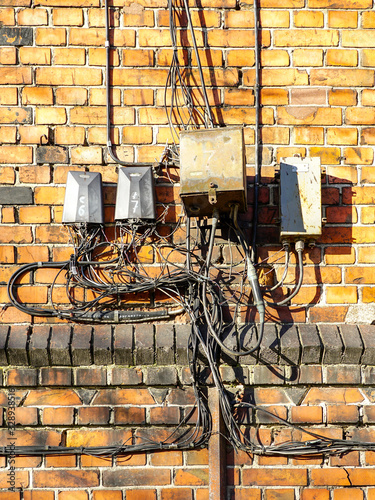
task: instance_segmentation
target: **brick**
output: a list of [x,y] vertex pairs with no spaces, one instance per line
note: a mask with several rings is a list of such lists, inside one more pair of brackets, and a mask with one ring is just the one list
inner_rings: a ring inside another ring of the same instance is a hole
[[37,367],[44,366],[49,364],[49,358],[47,350],[50,334],[50,327],[46,325],[34,325],[32,332],[29,342],[29,356],[30,364]]
[[[89,26],[100,27],[105,27],[105,11],[102,9],[95,9],[91,8],[88,13],[89,22]],[[119,12],[113,10],[109,12],[109,16],[110,26],[115,27],[119,27]]]
[[294,489],[283,489],[279,488],[281,489],[266,489],[265,492],[265,500],[294,500],[295,496],[295,494]]
[[53,365],[71,366],[69,347],[71,333],[71,327],[67,325],[54,325],[51,330],[50,345],[50,352],[52,366]]
[[342,47],[363,47],[367,48],[371,47],[375,47],[375,43],[372,38],[373,31],[369,30],[364,29],[360,30],[342,30]]
[[9,364],[14,365],[28,365],[28,362],[26,346],[27,345],[29,329],[25,326],[20,325],[16,326],[13,325],[10,329],[8,334],[7,347],[6,345]]
[[41,384],[45,386],[53,385],[62,386],[70,386],[72,382],[72,372],[70,368],[56,368],[44,367],[40,369],[41,377]]
[[345,89],[330,89],[328,95],[329,104],[333,106],[351,106],[357,104],[357,94],[355,90]]
[[300,325],[298,329],[301,343],[302,347],[302,352],[301,363],[307,364],[318,363],[320,362],[321,350],[321,342],[318,333],[317,328],[313,325]]
[[[85,49],[69,47],[70,48],[56,48],[54,51],[54,63],[57,65],[84,65],[86,61],[86,56]],[[76,89],[79,91],[84,89]]]
[[17,88],[14,88],[0,87],[1,92],[0,93],[0,104],[3,105],[16,105],[17,103]]
[[286,125],[341,125],[342,121],[341,110],[337,108],[298,107],[294,107],[290,106],[285,108],[278,108],[277,124]]
[[174,364],[174,331],[172,325],[156,325],[155,341],[156,353],[156,363],[159,365],[170,365]]
[[311,85],[323,85],[339,87],[345,87],[349,86],[358,87],[356,86],[365,87],[367,86],[372,87],[374,84],[374,71],[358,69],[343,69],[311,69]]
[[60,46],[66,44],[66,30],[63,28],[36,28],[36,36],[35,40],[37,45]]
[[48,107],[43,108],[41,107],[37,107],[35,113],[35,120],[36,124],[48,125],[61,124],[65,124],[67,120],[66,112],[65,108],[60,108],[56,107],[52,108]]
[[[106,49],[102,48],[89,48],[89,62],[90,66],[104,66],[106,63]],[[110,62],[111,66],[119,66],[119,56],[117,51],[110,50]],[[76,50],[81,50],[80,48]],[[146,64],[147,66],[150,64]],[[143,65],[145,64],[140,64]]]
[[12,386],[19,386],[17,387],[26,386],[37,386],[37,370],[30,368],[18,368],[16,369],[12,369],[8,370],[7,375],[7,385]]
[[0,151],[0,163],[13,163],[17,164],[24,163],[32,163],[32,148],[28,146],[9,146],[3,145]]
[[62,406],[60,405],[69,406],[77,406],[83,404],[77,394],[73,390],[67,389],[53,388],[51,389],[47,388],[33,391],[28,394],[24,402],[24,406]]
[[326,380],[328,384],[351,384],[356,385],[360,384],[361,379],[360,368],[359,366],[351,365],[344,365],[340,366],[330,366],[326,367]]
[[324,22],[323,13],[318,11],[302,11],[304,10],[294,13],[294,25],[297,27],[305,28],[324,27]]
[[44,105],[53,104],[53,97],[52,88],[47,88],[29,87],[23,89],[22,98],[22,102],[24,105],[31,104],[40,104]]
[[169,469],[159,468],[157,470],[147,469],[140,470],[136,469],[122,469],[115,472],[107,470],[103,470],[103,484],[105,487],[132,486],[160,486],[169,485],[171,481]]
[[295,144],[324,144],[324,129],[321,127],[297,127],[294,129],[295,139]]
[[69,8],[69,10],[65,9],[57,9],[53,9],[52,15],[53,17],[53,24],[56,26],[83,26],[83,13],[82,9]]
[[[71,123],[76,124],[91,124],[93,125],[106,124],[106,109],[103,107],[76,107],[72,109],[70,114],[71,118]],[[112,109],[111,123],[115,125],[122,124],[134,124],[134,110],[127,108],[118,108]]]
[[149,365],[154,363],[154,336],[153,325],[144,325],[141,327],[137,325],[135,331],[135,337],[134,335],[135,342],[135,354],[136,364],[139,365],[145,364]]
[[52,164],[57,163],[61,164],[62,163],[68,163],[68,150],[65,148],[57,146],[39,146],[36,150],[36,163],[42,164],[47,163]]
[[[105,28],[71,28],[69,40],[70,45],[76,45],[104,46],[105,40]],[[127,29],[125,30],[118,29],[111,33],[110,34],[110,41],[112,45],[119,47],[135,47],[135,31]]]
[[[83,86],[102,85],[102,74],[100,69],[90,68],[61,68],[56,67],[52,68],[36,68],[36,85],[64,85],[68,86],[81,85]],[[1,76],[1,68],[0,70],[0,78]]]
[[375,56],[375,50],[373,49],[363,49],[362,54],[362,65],[365,67],[372,67],[374,66]]
[[34,65],[51,65],[51,49],[47,48],[25,47],[21,47],[19,51],[20,62],[23,64]]
[[47,9],[34,8],[30,9],[31,8],[27,8],[18,11],[17,21],[19,25],[37,26],[49,24],[48,23]]
[[114,355],[115,363],[118,364],[132,365],[133,351],[133,327],[130,325],[117,325],[114,331]]
[[[43,139],[48,136],[48,127],[39,125],[39,126],[36,125],[32,126],[19,126],[20,144],[40,144]],[[24,175],[20,182],[28,182],[26,181]],[[41,167],[34,167],[33,165],[33,169],[37,169]]]
[[[19,472],[15,474],[15,478],[14,480],[15,484],[14,487],[18,489],[18,488],[23,489],[28,487],[29,485],[29,476],[28,471],[17,471]],[[10,483],[9,480],[9,472],[6,470],[0,472],[0,487],[3,491],[3,492],[8,489]]]
[[294,423],[300,424],[301,423],[314,423],[316,424],[323,423],[323,408],[320,406],[299,406],[297,407],[292,407],[291,420]]
[[327,405],[327,419],[328,423],[358,423],[359,414],[358,407],[354,405]]
[[345,49],[346,50],[334,49],[327,49],[326,60],[328,66],[358,66],[358,55],[357,51]]
[[14,250],[15,252],[15,247],[11,246],[0,246],[0,259],[2,263],[6,264],[10,264],[15,262],[15,255]]
[[95,471],[67,470],[48,470],[44,471],[40,470],[41,471],[34,471],[34,487],[39,488],[53,487],[57,484],[63,484],[66,488],[88,487],[99,486],[99,473]]
[[[373,257],[372,248],[370,247],[363,247],[359,249],[358,254],[358,262],[361,263],[373,263],[374,255]],[[364,218],[363,211],[362,212],[362,222],[365,223],[369,224],[374,222],[375,218],[374,210],[371,210],[375,207],[365,207],[370,210],[368,215]]]
[[294,66],[298,67],[300,66],[304,67],[309,66],[316,67],[323,66],[323,51],[320,49],[295,49],[293,52],[293,60]]
[[[4,187],[0,187],[0,198],[3,205],[13,205],[15,204],[20,205],[24,205],[22,204],[28,205],[32,203],[33,196],[31,188],[25,187],[11,186],[7,187],[3,186]],[[4,147],[4,154],[8,150],[6,146],[2,146],[2,150]],[[13,156],[11,154],[10,158]]]
[[0,11],[0,22],[2,26],[6,26],[7,25],[11,26],[15,24],[15,13],[14,9],[10,8],[1,8]]
[[270,486],[274,485],[281,486],[307,486],[307,471],[304,469],[286,469],[288,468],[280,469],[275,468],[267,470],[261,469],[243,469],[243,484],[247,486]]
[[147,386],[170,385],[176,385],[177,381],[177,373],[175,367],[169,366],[167,367],[154,367],[156,368],[151,367],[147,368],[145,376],[145,382]]
[[355,11],[333,10],[328,12],[328,26],[331,28],[356,28],[358,24],[358,13]]
[[73,424],[74,414],[74,407],[59,407],[55,408],[51,407],[43,408],[43,415],[42,420],[44,425],[69,425]]
[[346,118],[345,122],[351,125],[371,125],[375,124],[375,110],[371,108],[347,108],[346,113]]
[[75,1],[71,0],[37,0],[35,5],[42,5],[52,7],[74,7],[72,6],[81,7],[98,7],[99,5],[99,0],[79,0]]
[[12,124],[32,123],[32,111],[30,107],[10,107],[6,108],[0,108],[0,123]]
[[96,164],[102,164],[102,148],[90,146],[91,147],[76,147],[71,149],[71,159],[72,163],[77,164],[87,165]]
[[55,139],[57,144],[68,145],[79,144],[83,144],[85,139],[85,129],[82,127],[55,127]]
[[31,230],[29,226],[7,227],[3,226],[1,231],[0,238],[0,243],[8,243],[6,244],[12,243],[19,244],[32,243],[32,237]]
[[362,93],[362,104],[366,106],[373,106],[375,103],[375,93],[373,90],[365,89]]
[[336,207],[327,207],[326,212],[327,220],[331,223],[348,223],[352,222],[355,223],[358,221],[357,210],[355,207]]
[[[71,342],[71,347],[72,363],[74,366],[87,365],[91,365],[91,347],[92,329],[90,326],[82,325],[76,325],[73,330],[73,334]],[[78,371],[77,374],[78,377]]]
[[5,65],[14,65],[16,64],[17,56],[16,48],[14,47],[2,47],[4,48],[0,48],[0,64]]
[[327,140],[327,144],[340,145],[356,145],[358,142],[358,133],[357,129],[353,128],[328,128],[326,135]]
[[373,148],[368,148],[358,147],[354,148],[348,147],[343,150],[345,160],[345,164],[354,165],[372,165],[374,157],[374,153]]
[[326,300],[327,304],[354,304],[358,302],[357,293],[357,288],[353,286],[352,287],[346,286],[344,287],[339,286],[335,287],[326,287]]
[[109,408],[105,407],[82,407],[78,409],[78,425],[104,425],[109,423],[110,414],[109,412]]
[[14,46],[29,46],[33,44],[33,28],[8,27],[0,27],[0,44],[3,46],[11,45]]
[[372,365],[374,360],[375,350],[374,352],[373,331],[373,327],[369,325],[360,325],[359,328],[360,333],[364,347],[364,351],[361,360],[362,364]]
[[327,30],[301,29],[297,30],[291,29],[289,30],[279,30],[275,33],[274,44],[277,47],[293,47],[295,46],[300,47],[323,46],[337,46],[339,39],[337,30]]
[[[122,491],[118,490],[97,490],[93,492],[93,500],[122,500]],[[126,494],[129,495],[129,489]],[[136,491],[138,495],[139,490],[136,490]],[[137,499],[135,500],[138,500],[138,496]],[[150,499],[153,500],[155,499]]]
[[[277,86],[308,85],[308,76],[306,70],[300,70],[292,68],[282,69],[266,69],[262,70],[262,85],[267,86]],[[243,70],[243,81],[245,85],[250,86],[254,85],[255,70],[251,69]]]
[[94,364],[98,365],[112,364],[112,328],[109,326],[99,326],[95,328],[93,336],[93,346]]
[[311,404],[315,405],[323,403],[330,404],[340,404],[361,403],[364,399],[359,389],[355,388],[334,388],[330,387],[322,388],[316,388],[312,387],[308,392],[305,398],[303,399],[302,404]]

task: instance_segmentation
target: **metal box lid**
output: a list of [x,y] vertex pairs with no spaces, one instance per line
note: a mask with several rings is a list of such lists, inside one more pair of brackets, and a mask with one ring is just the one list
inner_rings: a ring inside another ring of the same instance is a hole
[[226,127],[228,128],[206,129],[180,132],[180,177],[181,189],[180,193],[188,215],[211,215],[215,208],[222,212],[228,212],[232,203],[238,203],[240,211],[245,211],[247,199],[245,154],[243,127]]
[[154,185],[153,173],[151,167],[146,166],[144,167],[124,167],[119,169],[119,174],[116,199],[115,216],[115,220],[154,220],[156,216]]
[[280,166],[280,202],[281,230],[280,235],[281,239],[297,240],[298,239],[309,240],[314,239],[320,236],[322,231],[321,181],[321,173],[320,158],[316,157],[306,158],[292,157],[281,159]]
[[104,220],[103,213],[102,181],[100,173],[90,172],[69,171],[67,178],[64,203],[63,211],[62,222],[66,224],[88,223],[97,224],[103,224]]

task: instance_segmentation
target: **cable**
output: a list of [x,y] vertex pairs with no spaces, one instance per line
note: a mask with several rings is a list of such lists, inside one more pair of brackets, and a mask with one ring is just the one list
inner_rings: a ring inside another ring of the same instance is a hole
[[258,208],[259,200],[259,189],[261,173],[260,158],[260,80],[260,65],[259,54],[260,50],[259,45],[259,31],[258,8],[258,4],[257,0],[254,0],[253,10],[254,12],[254,40],[255,62],[255,87],[254,96],[255,100],[254,104],[255,110],[255,162],[254,189],[254,195],[253,212],[254,210],[253,221],[252,246],[251,255],[252,261],[256,263],[256,249]]
[[282,306],[288,303],[291,299],[297,295],[302,285],[304,273],[303,263],[303,259],[304,241],[299,239],[295,244],[295,248],[297,253],[298,259],[298,266],[299,278],[297,284],[292,293],[282,300],[276,303],[272,302],[266,301],[267,305],[275,307],[276,306]]

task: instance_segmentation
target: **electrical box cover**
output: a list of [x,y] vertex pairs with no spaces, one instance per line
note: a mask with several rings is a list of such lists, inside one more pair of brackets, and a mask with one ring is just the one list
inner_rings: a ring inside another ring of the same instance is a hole
[[128,167],[120,168],[119,172],[116,201],[115,216],[115,220],[135,220],[139,219],[152,220],[156,219],[156,215],[153,172],[151,167]]
[[69,171],[67,178],[63,211],[62,222],[66,224],[86,223],[99,224],[103,224],[104,220],[103,213],[102,181],[100,173],[89,172]]
[[280,163],[280,184],[281,240],[313,240],[321,235],[322,227],[321,190],[321,173],[320,158],[315,157],[311,158],[307,158],[291,157],[282,159]]
[[242,127],[226,127],[228,128],[206,129],[180,132],[180,177],[181,189],[180,194],[188,216],[211,216],[215,208],[220,212],[229,212],[232,204],[238,203],[240,212],[246,211],[247,205],[246,172],[244,138]]

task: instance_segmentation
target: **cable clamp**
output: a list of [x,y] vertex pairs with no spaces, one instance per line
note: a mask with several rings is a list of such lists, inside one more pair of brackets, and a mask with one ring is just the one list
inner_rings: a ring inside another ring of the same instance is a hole
[[105,44],[106,49],[108,47],[109,48],[110,47],[110,43],[108,39],[107,41],[106,39]]

